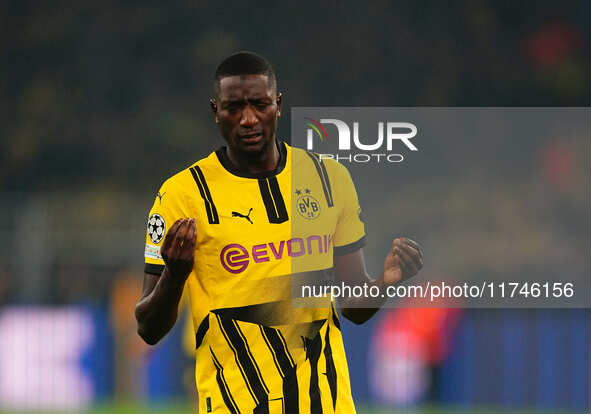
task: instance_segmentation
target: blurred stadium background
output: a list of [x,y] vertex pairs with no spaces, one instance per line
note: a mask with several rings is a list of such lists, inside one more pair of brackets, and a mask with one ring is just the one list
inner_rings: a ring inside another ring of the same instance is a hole
[[[180,322],[162,343],[150,349],[136,336],[133,309],[141,288],[145,218],[161,181],[221,144],[207,107],[212,75],[220,59],[241,48],[260,52],[274,63],[287,106],[591,106],[591,3],[582,0],[521,2],[483,0],[448,2],[295,3],[285,2],[254,7],[250,3],[206,4],[189,1],[149,2],[4,1],[0,18],[0,235],[4,248],[0,250],[0,412],[178,413],[195,411],[190,339]],[[354,394],[360,413],[413,412],[417,413],[586,412],[591,408],[591,317],[588,309],[552,310],[399,309],[382,311],[364,327],[343,326]],[[514,151],[501,172],[495,170],[496,161],[506,156],[503,141],[470,159],[459,159],[453,174],[433,164],[413,165],[408,178],[392,177],[399,221],[391,223],[397,232],[415,236],[430,250],[430,262],[447,269],[499,277],[512,271],[531,272],[533,278],[566,271],[583,280],[590,270],[587,248],[591,235],[589,184],[589,136],[527,142],[528,151]],[[370,244],[365,253],[374,273],[380,269],[385,226],[368,223]],[[378,206],[362,206],[375,217],[391,217]],[[279,135],[288,137],[289,111],[285,111]],[[474,214],[469,222],[458,219],[475,210],[488,220],[483,224]],[[464,137],[441,145],[459,147]],[[523,189],[531,190],[535,196],[523,198]]]

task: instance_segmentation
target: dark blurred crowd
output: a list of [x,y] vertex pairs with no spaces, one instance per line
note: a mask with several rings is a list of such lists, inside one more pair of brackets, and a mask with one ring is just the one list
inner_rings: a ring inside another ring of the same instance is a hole
[[[1,65],[0,112],[0,187],[4,190],[31,191],[42,189],[93,189],[97,187],[150,190],[167,174],[177,170],[198,155],[208,152],[220,142],[211,120],[207,100],[215,67],[221,58],[237,50],[250,49],[262,53],[274,63],[287,106],[367,106],[582,106],[591,104],[589,28],[591,5],[583,0],[560,2],[544,0],[535,3],[487,0],[446,3],[426,2],[318,3],[311,9],[282,2],[257,8],[239,2],[220,4],[176,0],[169,2],[55,2],[19,1],[4,5],[0,18]],[[288,111],[281,125],[282,136],[289,135]]]
[[[18,265],[24,256],[5,251],[0,269],[0,302],[28,296],[21,280],[22,267],[30,273],[44,269],[41,297],[53,303],[106,298],[119,269],[142,269],[143,221],[160,181],[221,144],[208,108],[212,74],[220,59],[237,50],[248,49],[262,53],[274,63],[287,106],[583,106],[591,104],[590,3],[582,1],[519,3],[507,1],[418,2],[318,3],[311,9],[285,2],[258,9],[240,2],[227,6],[178,0],[170,2],[11,2],[0,14],[1,72],[0,105],[0,184],[3,209],[0,228],[8,238],[21,233],[20,208],[50,193],[48,227],[51,260],[32,267]],[[387,201],[400,204],[405,220],[397,229],[415,234],[430,250],[432,262],[441,263],[446,272],[466,273],[484,271],[500,274],[510,269],[555,271],[560,263],[569,262],[580,272],[588,270],[579,253],[589,238],[589,200],[572,184],[589,181],[590,172],[578,142],[567,138],[537,144],[534,155],[517,153],[514,163],[528,166],[514,175],[510,185],[481,176],[487,187],[479,185],[478,171],[466,171],[463,179],[439,177],[435,164],[420,165],[424,177],[438,177],[413,183],[414,187],[401,188]],[[420,198],[449,186],[454,179],[453,191],[439,194],[437,207]],[[487,248],[466,258],[454,253],[475,243]],[[289,139],[289,110],[280,123],[280,136]],[[490,208],[486,224],[469,213]],[[524,187],[533,194],[525,204],[521,198]],[[377,206],[367,207],[373,214],[388,215]],[[73,210],[86,217],[81,221],[71,220]],[[10,204],[15,192],[21,195],[22,203]],[[512,233],[518,234],[522,243],[512,245]],[[370,228],[377,239],[391,237]],[[485,152],[473,166],[489,161]],[[452,231],[454,243],[448,243]]]

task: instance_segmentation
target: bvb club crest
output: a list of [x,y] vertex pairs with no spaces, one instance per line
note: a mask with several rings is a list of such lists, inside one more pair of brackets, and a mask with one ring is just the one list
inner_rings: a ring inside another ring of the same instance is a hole
[[320,204],[318,200],[310,194],[310,190],[306,188],[304,191],[296,190],[296,195],[300,197],[296,200],[296,208],[300,215],[306,219],[310,220],[315,219],[319,216],[320,212]]

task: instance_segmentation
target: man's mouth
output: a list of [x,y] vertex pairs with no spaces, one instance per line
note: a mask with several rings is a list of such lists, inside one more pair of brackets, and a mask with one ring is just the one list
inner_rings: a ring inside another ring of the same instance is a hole
[[261,132],[257,132],[255,133],[243,134],[239,135],[239,137],[243,142],[248,143],[255,143],[259,141],[262,137],[262,133]]

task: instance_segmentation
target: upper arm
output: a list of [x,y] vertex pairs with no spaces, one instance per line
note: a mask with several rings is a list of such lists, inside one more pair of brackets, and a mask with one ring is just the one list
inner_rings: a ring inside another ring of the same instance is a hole
[[[362,248],[365,244],[365,228],[355,186],[348,170],[343,165],[336,163],[337,170],[335,175],[337,191],[334,205],[339,208],[339,215],[334,235],[334,248],[333,265],[335,273],[336,282],[351,286],[363,286],[367,283],[373,286],[373,282],[367,272]],[[378,310],[380,305],[375,303],[371,298],[363,297],[359,298],[353,297],[339,296],[337,300],[343,316],[356,324],[364,323]]]
[[348,170],[342,164],[334,163],[334,177],[336,182],[334,183],[336,192],[335,197],[335,208],[338,208],[339,213],[334,234],[334,249],[335,255],[344,256],[357,251],[365,244],[365,229],[357,194],[352,178]]
[[338,282],[343,282],[346,284],[354,285],[366,281],[368,277],[365,264],[364,254],[362,249],[358,249],[352,252],[342,255],[334,255],[334,265],[335,275]]
[[164,182],[158,191],[148,215],[146,230],[145,249],[144,255],[145,265],[144,271],[148,274],[160,274],[164,268],[165,264],[160,251],[167,232],[174,222],[181,218],[188,217],[185,210],[186,206],[182,191],[183,186],[185,182],[187,173],[183,171]]
[[347,284],[353,284],[362,283],[367,280],[367,275],[364,256],[362,248],[365,243],[365,230],[356,190],[350,173],[342,164],[332,163],[336,194],[335,201],[335,207],[339,209],[339,214],[334,235],[334,249],[333,264],[338,282],[343,282]]

